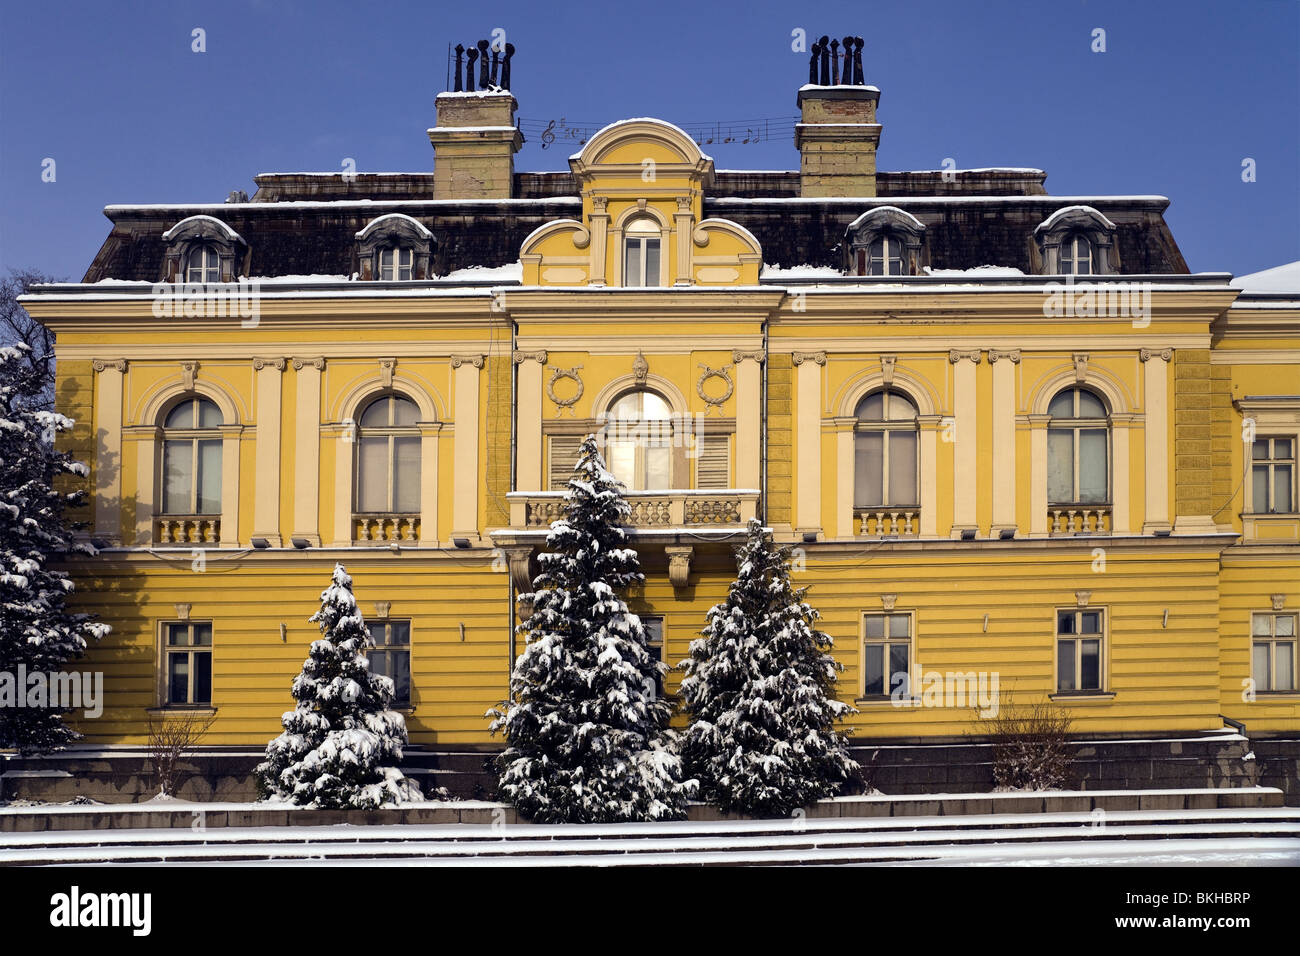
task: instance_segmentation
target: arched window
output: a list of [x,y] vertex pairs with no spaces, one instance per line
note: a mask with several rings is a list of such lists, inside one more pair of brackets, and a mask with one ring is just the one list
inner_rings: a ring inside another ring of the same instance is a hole
[[1089,389],[1081,387],[1069,387],[1058,393],[1049,404],[1047,481],[1049,505],[1100,504],[1109,502],[1109,422],[1107,409],[1101,398]]
[[650,287],[661,285],[661,269],[660,230],[658,224],[647,218],[639,218],[628,224],[625,230],[624,251],[624,285]]
[[877,276],[882,275],[905,275],[905,245],[899,238],[889,232],[878,236],[861,254],[864,258],[860,260],[860,274]]
[[357,448],[357,512],[371,515],[416,514],[420,511],[421,438],[416,424],[419,418],[418,406],[406,397],[393,394],[377,398],[366,406],[358,421]]
[[198,243],[191,246],[186,256],[185,281],[191,283],[216,283],[221,281],[221,273],[220,258],[218,251],[214,246],[207,243]]
[[383,248],[380,252],[379,275],[379,280],[397,280],[401,281],[410,280],[413,274],[414,251],[411,247],[393,246]]
[[883,506],[916,507],[918,503],[918,412],[914,403],[901,392],[887,388],[869,394],[858,403],[855,413],[858,420],[855,431],[855,508],[867,508]]
[[672,431],[671,408],[667,401],[657,393],[646,390],[635,390],[623,394],[612,403],[607,416],[606,458],[610,471],[631,490],[666,489],[672,486]]
[[219,428],[223,423],[220,411],[211,400],[195,396],[186,398],[171,408],[163,421],[162,461],[163,481],[162,497],[163,513],[170,515],[216,515],[221,510],[222,440]]
[[1093,258],[1092,245],[1087,236],[1079,231],[1066,237],[1060,245],[1060,274],[1081,275],[1088,275],[1093,273],[1092,262]]

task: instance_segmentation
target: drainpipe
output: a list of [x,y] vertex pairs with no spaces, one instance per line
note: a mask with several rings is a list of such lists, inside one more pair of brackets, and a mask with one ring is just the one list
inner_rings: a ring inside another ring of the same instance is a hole
[[764,358],[760,382],[760,458],[761,462],[760,475],[760,497],[758,505],[758,515],[761,522],[767,526],[766,498],[768,478],[768,370],[770,365],[769,342],[768,337],[770,316],[770,312],[764,316],[762,326],[762,346]]
[[[510,316],[511,339],[510,352],[511,373],[510,378],[510,434],[509,491],[515,491],[517,483],[517,382],[518,364],[513,360],[514,352],[517,347],[517,322]],[[509,694],[509,680],[513,673],[513,667],[516,655],[515,611],[516,597],[513,575],[507,562],[506,570],[508,587],[507,623],[508,627],[507,698]]]

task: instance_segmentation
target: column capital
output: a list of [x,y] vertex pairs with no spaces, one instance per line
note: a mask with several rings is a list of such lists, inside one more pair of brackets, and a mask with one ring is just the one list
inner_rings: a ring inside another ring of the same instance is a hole
[[827,354],[824,350],[810,352],[796,351],[792,352],[793,364],[798,367],[807,361],[815,362],[818,366],[825,366],[827,361]]
[[988,353],[988,359],[990,364],[994,364],[1001,359],[1007,359],[1013,364],[1019,364],[1021,360],[1021,349],[1008,349],[1002,350],[989,348]]
[[277,371],[283,371],[286,366],[286,360],[282,357],[274,357],[270,358],[260,357],[254,357],[252,360],[252,366],[255,371],[260,371],[266,368],[271,368]]
[[112,368],[119,372],[125,372],[127,368],[127,360],[122,357],[117,359],[92,359],[92,366],[95,372],[103,372],[108,368]]
[[476,369],[482,369],[484,366],[484,356],[481,354],[472,354],[470,355],[454,355],[450,356],[450,364],[453,369],[458,369],[463,365],[471,365]]
[[1142,348],[1139,352],[1140,361],[1144,363],[1154,357],[1158,357],[1167,363],[1172,360],[1173,348],[1162,348],[1158,349]]
[[764,362],[766,357],[766,352],[762,349],[750,350],[734,349],[732,353],[733,362],[738,364],[749,359],[760,364]]
[[296,371],[300,371],[306,366],[310,366],[319,371],[324,369],[325,365],[325,358],[317,356],[308,358],[300,357],[294,357],[292,360],[292,366]]
[[981,353],[979,349],[966,350],[950,349],[948,357],[950,363],[956,364],[963,360],[968,360],[977,365],[981,362]]
[[548,354],[547,350],[544,349],[535,351],[514,350],[512,357],[514,364],[517,365],[529,360],[534,361],[542,365],[546,364],[548,360]]

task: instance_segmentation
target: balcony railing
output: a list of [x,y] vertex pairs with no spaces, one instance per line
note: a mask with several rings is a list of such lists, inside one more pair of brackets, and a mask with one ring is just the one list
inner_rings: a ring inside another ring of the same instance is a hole
[[[722,489],[718,490],[682,490],[629,492],[626,496],[631,510],[630,525],[636,529],[732,527],[743,526],[756,514],[759,491]],[[543,529],[564,515],[564,491],[548,492],[518,492],[509,494],[511,527],[523,529]]]
[[919,535],[920,521],[920,510],[916,507],[894,507],[882,508],[873,508],[857,509],[856,514],[858,523],[857,532],[860,536],[875,537],[915,537]]
[[418,514],[355,514],[354,519],[354,529],[353,540],[359,544],[371,543],[377,545],[384,545],[392,543],[416,543],[419,539],[420,519]]
[[1049,535],[1056,536],[1091,534],[1110,534],[1112,529],[1112,506],[1108,504],[1080,504],[1078,505],[1054,505],[1049,507],[1048,514]]
[[156,518],[155,539],[159,545],[186,546],[204,546],[217,547],[220,541],[220,517],[216,515],[167,515]]

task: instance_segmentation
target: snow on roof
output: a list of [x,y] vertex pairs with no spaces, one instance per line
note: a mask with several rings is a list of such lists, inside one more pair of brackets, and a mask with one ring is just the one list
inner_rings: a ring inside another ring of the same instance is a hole
[[992,277],[1003,276],[1024,276],[1023,270],[1013,267],[990,265],[985,265],[967,269],[934,269],[930,267],[925,267],[925,274],[932,276],[957,276],[966,275]]
[[421,223],[409,216],[399,213],[388,213],[372,220],[361,230],[354,235],[356,239],[361,240],[387,221],[396,220],[404,221],[413,227],[422,239],[431,239],[433,234]]
[[450,98],[481,98],[491,96],[509,96],[513,95],[510,90],[499,87],[491,86],[487,89],[469,91],[450,91],[439,93],[435,99]]
[[879,93],[880,89],[873,85],[851,84],[828,85],[807,83],[800,87],[800,91],[855,89],[871,91]]
[[[351,276],[344,274],[291,274],[287,275],[265,276],[253,276],[247,278],[249,282],[270,282],[300,284],[333,283],[351,281]],[[100,280],[102,282],[111,280]]]
[[723,196],[709,197],[711,201],[746,204],[784,204],[845,203],[860,204],[883,203],[891,205],[900,205],[908,203],[927,204],[960,204],[1021,203],[1052,204],[1064,202],[1077,204],[1106,203],[1169,203],[1168,197],[1157,195],[1064,196],[1038,195],[979,196],[933,195],[926,196],[860,197],[751,197]]
[[1081,213],[1091,216],[1094,215],[1100,218],[1105,228],[1112,229],[1116,228],[1114,224],[1097,210],[1089,205],[1083,204],[1075,204],[1058,209],[1039,225],[1035,231],[1046,231],[1051,229],[1059,219]]
[[1236,277],[1229,282],[1231,286],[1250,292],[1281,293],[1300,293],[1300,259],[1292,262],[1257,272]]
[[808,264],[803,264],[791,267],[785,267],[764,263],[760,273],[763,278],[808,278],[838,276],[843,275],[840,269],[828,266],[815,266]]
[[515,126],[501,125],[464,126],[457,125],[455,126],[446,126],[429,128],[426,133],[445,130],[491,132],[509,131],[513,132],[518,130]]
[[432,208],[477,205],[523,206],[549,204],[581,206],[581,198],[574,196],[562,197],[478,199],[442,199],[414,200],[392,199],[374,200],[370,199],[348,200],[299,200],[276,202],[216,203],[171,203],[111,204],[104,207],[104,215],[110,216],[115,213],[136,211],[209,209],[213,210],[266,211],[285,209],[377,207]]
[[891,211],[906,220],[910,220],[910,224],[918,230],[924,230],[925,226],[915,217],[894,205],[875,206],[859,215],[847,228],[848,231],[856,230],[866,221],[873,218],[879,218]]
[[1004,172],[1038,174],[1046,175],[1046,171],[1039,168],[998,166],[996,167],[980,167],[945,169],[929,169],[894,171],[900,174],[926,173],[931,174],[956,173],[981,173]]
[[[235,230],[222,220],[206,215],[193,215],[175,224],[162,235],[163,241],[170,241],[177,233],[180,228],[196,220],[212,223],[229,239],[242,243],[243,239]],[[218,209],[227,204],[219,204]]]
[[480,281],[509,281],[522,282],[523,273],[522,264],[519,260],[499,267],[491,267],[476,265],[454,270],[441,278],[445,280]]
[[340,171],[282,171],[257,173],[254,178],[281,176],[340,177],[344,176],[387,177],[422,177],[431,178],[435,175],[431,172],[417,171],[413,172],[387,171],[373,172],[369,171],[351,172]]

